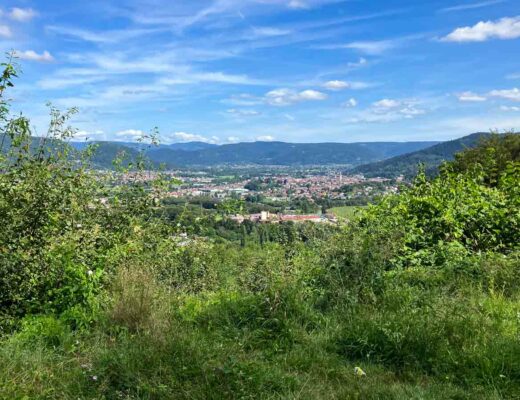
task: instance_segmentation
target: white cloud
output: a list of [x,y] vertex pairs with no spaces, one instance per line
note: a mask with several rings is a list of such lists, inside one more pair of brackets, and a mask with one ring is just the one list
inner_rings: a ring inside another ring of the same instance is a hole
[[456,96],[460,102],[482,102],[487,100],[488,99],[484,96],[474,93],[470,91],[460,93],[456,94]]
[[302,91],[299,93],[299,97],[303,100],[325,100],[327,97],[327,95],[321,92],[314,90],[309,89],[307,90]]
[[516,101],[520,101],[520,89],[516,88],[511,89],[497,90],[492,90],[489,94],[490,96],[497,97],[509,100]]
[[323,87],[329,90],[336,91],[347,89],[362,89],[372,86],[369,84],[364,82],[348,81],[337,80],[333,80],[327,82],[323,84]]
[[344,107],[350,107],[348,108],[355,107],[359,104],[358,103],[357,100],[353,98],[351,98],[344,103],[343,104]]
[[236,143],[240,142],[240,138],[235,136],[231,136],[227,137],[227,142],[232,143]]
[[261,135],[263,136],[258,136],[254,139],[257,141],[261,141],[268,142],[274,141],[275,139],[273,136],[269,135]]
[[338,80],[327,81],[323,86],[327,89],[332,90],[341,90],[346,89],[351,87],[350,83],[344,81]]
[[500,108],[501,111],[510,112],[520,112],[520,107],[516,106],[506,106],[502,105]]
[[425,110],[417,107],[417,101],[413,100],[399,100],[387,98],[377,101],[372,104],[372,107],[362,112],[360,117],[356,118],[356,122],[389,122],[403,119],[412,119],[417,116],[425,114]]
[[12,37],[12,32],[10,28],[6,25],[0,25],[0,37],[8,38]]
[[228,108],[227,113],[243,117],[253,116],[257,116],[261,114],[261,113],[255,110],[241,109],[229,109]]
[[99,139],[100,135],[104,135],[104,131],[100,130],[92,131],[78,130],[74,135],[73,139],[76,140],[80,139],[78,140]]
[[506,78],[511,80],[520,79],[520,73],[514,73],[507,75]]
[[37,14],[33,9],[29,8],[19,8],[15,7],[9,12],[8,17],[13,20],[20,22],[25,22],[29,21],[34,18]]
[[421,115],[425,114],[425,110],[417,108],[412,105],[406,105],[405,107],[399,110],[399,113],[403,115],[407,118],[412,118],[415,116]]
[[373,103],[373,106],[378,109],[387,109],[399,107],[401,104],[401,102],[397,100],[391,99],[385,99],[387,98],[383,99]]
[[141,130],[132,129],[128,129],[126,130],[120,131],[116,133],[115,134],[116,137],[122,140],[135,140],[137,139],[145,136],[145,133]]
[[268,104],[275,106],[286,106],[300,102],[305,101],[319,101],[324,100],[328,97],[326,94],[315,90],[309,89],[299,92],[289,89],[284,88],[280,89],[276,89],[271,91],[266,94],[265,99]]
[[50,62],[54,61],[54,57],[47,51],[42,52],[44,53],[39,54],[36,52],[32,50],[28,50],[26,51],[15,51],[15,56],[23,60],[35,61],[40,62]]
[[218,142],[218,138],[214,136],[210,138],[205,137],[201,135],[184,132],[175,132],[170,135],[166,138],[174,142],[189,142],[196,141],[215,144]]
[[454,42],[480,42],[492,39],[514,39],[520,37],[520,16],[515,17],[507,17],[494,21],[481,21],[473,26],[469,26],[458,28],[440,40]]
[[444,8],[439,10],[441,12],[447,12],[460,11],[480,8],[500,3],[502,3],[506,0],[491,0],[487,1],[484,1],[476,3],[462,4],[454,6]]

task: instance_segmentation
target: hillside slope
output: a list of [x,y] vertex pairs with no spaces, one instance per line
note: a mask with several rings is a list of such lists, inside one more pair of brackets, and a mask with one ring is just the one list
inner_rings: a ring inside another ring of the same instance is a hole
[[490,135],[487,133],[479,132],[461,138],[436,144],[430,147],[420,150],[390,158],[386,160],[380,161],[359,166],[352,170],[353,173],[359,173],[369,177],[373,177],[378,176],[392,178],[402,175],[406,177],[412,177],[416,175],[420,164],[424,164],[425,168],[428,173],[434,173],[442,162],[452,160],[455,154],[467,148],[473,147],[478,144],[481,138]]

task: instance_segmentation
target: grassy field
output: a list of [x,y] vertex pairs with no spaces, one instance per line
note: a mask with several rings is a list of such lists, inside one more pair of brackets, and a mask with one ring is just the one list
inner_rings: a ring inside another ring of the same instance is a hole
[[340,207],[336,207],[329,209],[329,212],[333,213],[337,218],[344,219],[351,219],[355,217],[357,211],[363,208],[364,207],[358,206],[342,206]]

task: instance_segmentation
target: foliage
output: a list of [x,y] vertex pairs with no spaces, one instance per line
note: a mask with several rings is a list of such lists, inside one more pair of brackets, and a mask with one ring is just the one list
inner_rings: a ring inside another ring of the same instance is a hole
[[466,173],[474,169],[478,164],[483,180],[486,185],[495,187],[500,184],[500,178],[512,163],[520,163],[520,134],[510,132],[502,135],[496,134],[481,138],[479,146],[465,150],[459,153],[455,154],[455,159],[451,162],[447,164],[446,168],[457,173]]
[[486,137],[487,133],[475,133],[464,137],[450,141],[440,143],[424,149],[420,149],[409,153],[395,156],[386,160],[370,163],[357,167],[352,171],[355,173],[360,173],[368,177],[374,177],[378,176],[382,177],[393,178],[403,175],[407,178],[412,178],[419,172],[421,164],[425,167],[425,172],[429,175],[435,175],[438,171],[438,169],[445,161],[452,160],[455,154],[467,148],[473,147],[477,145],[482,137]]

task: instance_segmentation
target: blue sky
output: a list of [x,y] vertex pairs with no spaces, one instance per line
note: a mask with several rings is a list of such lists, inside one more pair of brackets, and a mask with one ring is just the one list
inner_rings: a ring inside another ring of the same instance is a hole
[[163,142],[198,140],[220,143],[260,140],[281,140],[294,142],[412,140],[445,140],[478,131],[520,129],[520,0],[371,0],[122,0],[114,1],[38,0],[6,0],[0,4],[0,50],[16,50],[23,72],[13,96],[15,110],[22,110],[30,117],[37,134],[44,134],[48,118],[47,101],[60,108],[76,106],[81,110],[73,124],[79,129],[78,137],[96,140],[131,140],[155,127],[159,128]]

